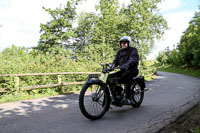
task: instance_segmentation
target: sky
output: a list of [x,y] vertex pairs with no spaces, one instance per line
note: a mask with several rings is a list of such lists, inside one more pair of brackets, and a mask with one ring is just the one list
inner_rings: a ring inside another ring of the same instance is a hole
[[[29,47],[36,46],[40,36],[40,23],[45,23],[50,19],[50,15],[42,9],[43,6],[47,8],[55,9],[55,8],[60,6],[60,4],[65,5],[67,0],[0,0],[0,51],[13,45],[20,46]],[[168,45],[171,50],[175,44],[175,47],[180,40],[182,34],[186,29],[190,20],[191,20],[194,15],[195,11],[199,11],[198,6],[200,4],[200,0],[164,0],[159,6],[160,10],[160,14],[167,20],[169,28],[164,34],[162,39],[158,40],[155,44],[155,48],[153,49],[151,54],[146,59],[153,59],[157,57],[159,51],[164,50]],[[80,13],[82,11],[90,12],[91,11],[95,11],[95,4],[99,0],[83,0],[82,4],[76,10]],[[119,0],[120,3],[126,2],[131,0]]]

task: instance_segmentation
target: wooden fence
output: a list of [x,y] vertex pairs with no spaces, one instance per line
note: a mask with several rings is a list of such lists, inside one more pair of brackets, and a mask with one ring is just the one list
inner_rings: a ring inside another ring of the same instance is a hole
[[[78,75],[83,74],[101,74],[101,72],[60,72],[56,73],[34,73],[18,74],[0,74],[0,78],[3,77],[14,77],[15,86],[15,90],[17,91],[22,90],[30,90],[42,88],[55,87],[70,85],[84,84],[85,82],[86,81],[72,82],[62,82],[61,74],[62,75],[75,75],[80,74]],[[20,89],[20,77],[27,76],[50,76],[52,75],[57,75],[57,83],[55,84],[38,85],[34,86],[30,86],[22,87]],[[155,73],[156,69],[152,69],[150,70],[146,70],[140,71],[140,75],[149,76],[153,75]],[[9,92],[10,90],[11,89],[0,88],[0,93],[3,92]]]

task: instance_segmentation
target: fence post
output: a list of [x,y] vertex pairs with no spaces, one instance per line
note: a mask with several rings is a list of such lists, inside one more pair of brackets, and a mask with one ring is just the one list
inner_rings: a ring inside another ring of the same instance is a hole
[[45,84],[46,83],[46,79],[47,77],[46,76],[42,76],[42,84]]
[[[58,84],[61,85],[62,83],[62,79],[61,75],[57,75],[58,80]],[[61,91],[63,91],[62,87],[63,88],[62,86],[58,86],[59,91],[63,92]]]
[[19,77],[14,77],[15,85],[16,92],[17,91],[21,90],[19,88]]
[[57,75],[58,80],[58,84],[61,84],[62,82],[62,80],[61,75]]

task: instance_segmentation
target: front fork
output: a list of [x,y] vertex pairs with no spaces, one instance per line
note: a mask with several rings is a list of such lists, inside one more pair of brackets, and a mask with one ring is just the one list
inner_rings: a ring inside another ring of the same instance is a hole
[[104,82],[105,84],[106,82],[108,77],[108,73],[102,73],[100,77],[100,80]]
[[110,74],[106,73],[102,73],[100,77],[100,80],[104,82],[104,83],[107,87],[110,95],[111,100],[111,102],[113,98],[111,98],[115,96],[114,95],[113,89],[111,89],[109,85],[107,83],[108,75]]

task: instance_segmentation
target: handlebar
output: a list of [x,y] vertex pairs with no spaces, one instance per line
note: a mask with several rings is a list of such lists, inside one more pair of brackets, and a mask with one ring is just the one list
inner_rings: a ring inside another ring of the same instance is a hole
[[104,73],[108,73],[116,69],[120,69],[120,67],[114,67],[116,68],[103,69],[102,72]]
[[112,63],[106,64],[108,63],[101,63],[100,65],[103,67],[102,72],[104,73],[108,73],[116,69],[120,69],[120,67],[118,67],[110,68],[112,67]]
[[120,69],[120,67],[114,67],[113,70],[118,69]]

